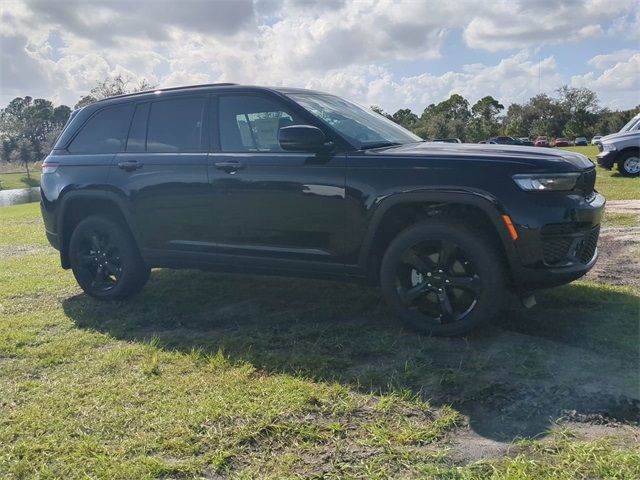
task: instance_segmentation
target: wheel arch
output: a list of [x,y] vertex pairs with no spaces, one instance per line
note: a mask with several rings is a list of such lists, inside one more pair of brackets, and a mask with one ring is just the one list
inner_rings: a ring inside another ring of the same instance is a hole
[[140,238],[131,217],[125,200],[116,193],[105,191],[92,192],[84,191],[72,191],[64,195],[61,200],[59,214],[57,220],[57,230],[60,241],[60,254],[62,267],[66,269],[70,268],[70,264],[68,248],[70,237],[76,225],[83,219],[91,215],[103,215],[115,220],[124,226],[133,236],[138,246]]
[[474,227],[484,228],[495,241],[504,260],[510,277],[517,266],[517,254],[515,246],[501,217],[506,212],[494,198],[477,192],[414,192],[394,194],[381,200],[372,215],[359,257],[359,263],[371,279],[377,279],[381,256],[388,245],[399,232],[418,221],[427,220],[431,217],[452,218],[470,221]]

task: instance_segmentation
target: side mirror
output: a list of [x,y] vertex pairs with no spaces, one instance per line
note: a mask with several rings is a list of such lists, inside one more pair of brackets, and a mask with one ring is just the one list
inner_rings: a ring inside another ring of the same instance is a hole
[[288,151],[319,151],[327,148],[328,144],[325,134],[318,127],[307,125],[293,125],[280,128],[278,132],[278,140],[282,149]]

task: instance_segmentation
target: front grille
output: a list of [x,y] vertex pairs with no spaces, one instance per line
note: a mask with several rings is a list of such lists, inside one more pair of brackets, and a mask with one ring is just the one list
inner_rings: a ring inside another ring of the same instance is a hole
[[588,263],[593,257],[596,251],[600,228],[601,227],[597,226],[590,231],[578,245],[576,249],[575,257],[579,259],[581,263]]
[[551,237],[543,240],[543,254],[545,263],[552,265],[559,263],[568,256],[568,252],[573,242],[573,237]]
[[559,266],[578,262],[586,264],[592,259],[595,253],[600,230],[599,225],[587,231],[583,230],[579,233],[580,224],[556,224],[543,227],[542,246],[544,263],[550,266]]

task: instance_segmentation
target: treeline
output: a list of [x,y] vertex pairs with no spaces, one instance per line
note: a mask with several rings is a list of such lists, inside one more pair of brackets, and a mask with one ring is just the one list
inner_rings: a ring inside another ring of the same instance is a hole
[[601,107],[596,93],[586,88],[575,88],[564,86],[556,91],[556,95],[539,94],[531,98],[524,104],[513,103],[507,109],[497,100],[491,96],[485,96],[472,105],[461,95],[453,94],[445,101],[427,106],[420,116],[408,109],[401,109],[392,114],[386,113],[375,105],[371,108],[426,139],[457,137],[466,142],[476,142],[500,135],[535,138],[540,135],[574,138],[580,136],[590,138],[597,134],[604,135],[616,132],[636,114],[640,111],[640,105],[632,109],[621,111],[613,111]]

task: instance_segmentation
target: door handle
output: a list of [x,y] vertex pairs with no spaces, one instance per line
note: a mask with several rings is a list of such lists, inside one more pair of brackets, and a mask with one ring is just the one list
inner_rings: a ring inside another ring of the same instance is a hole
[[129,172],[132,171],[142,168],[143,164],[137,161],[133,160],[128,160],[130,161],[124,161],[118,162],[118,167],[124,170]]
[[233,173],[244,168],[244,166],[241,162],[237,161],[223,161],[221,162],[217,162],[214,164],[216,169],[222,170],[228,173]]

